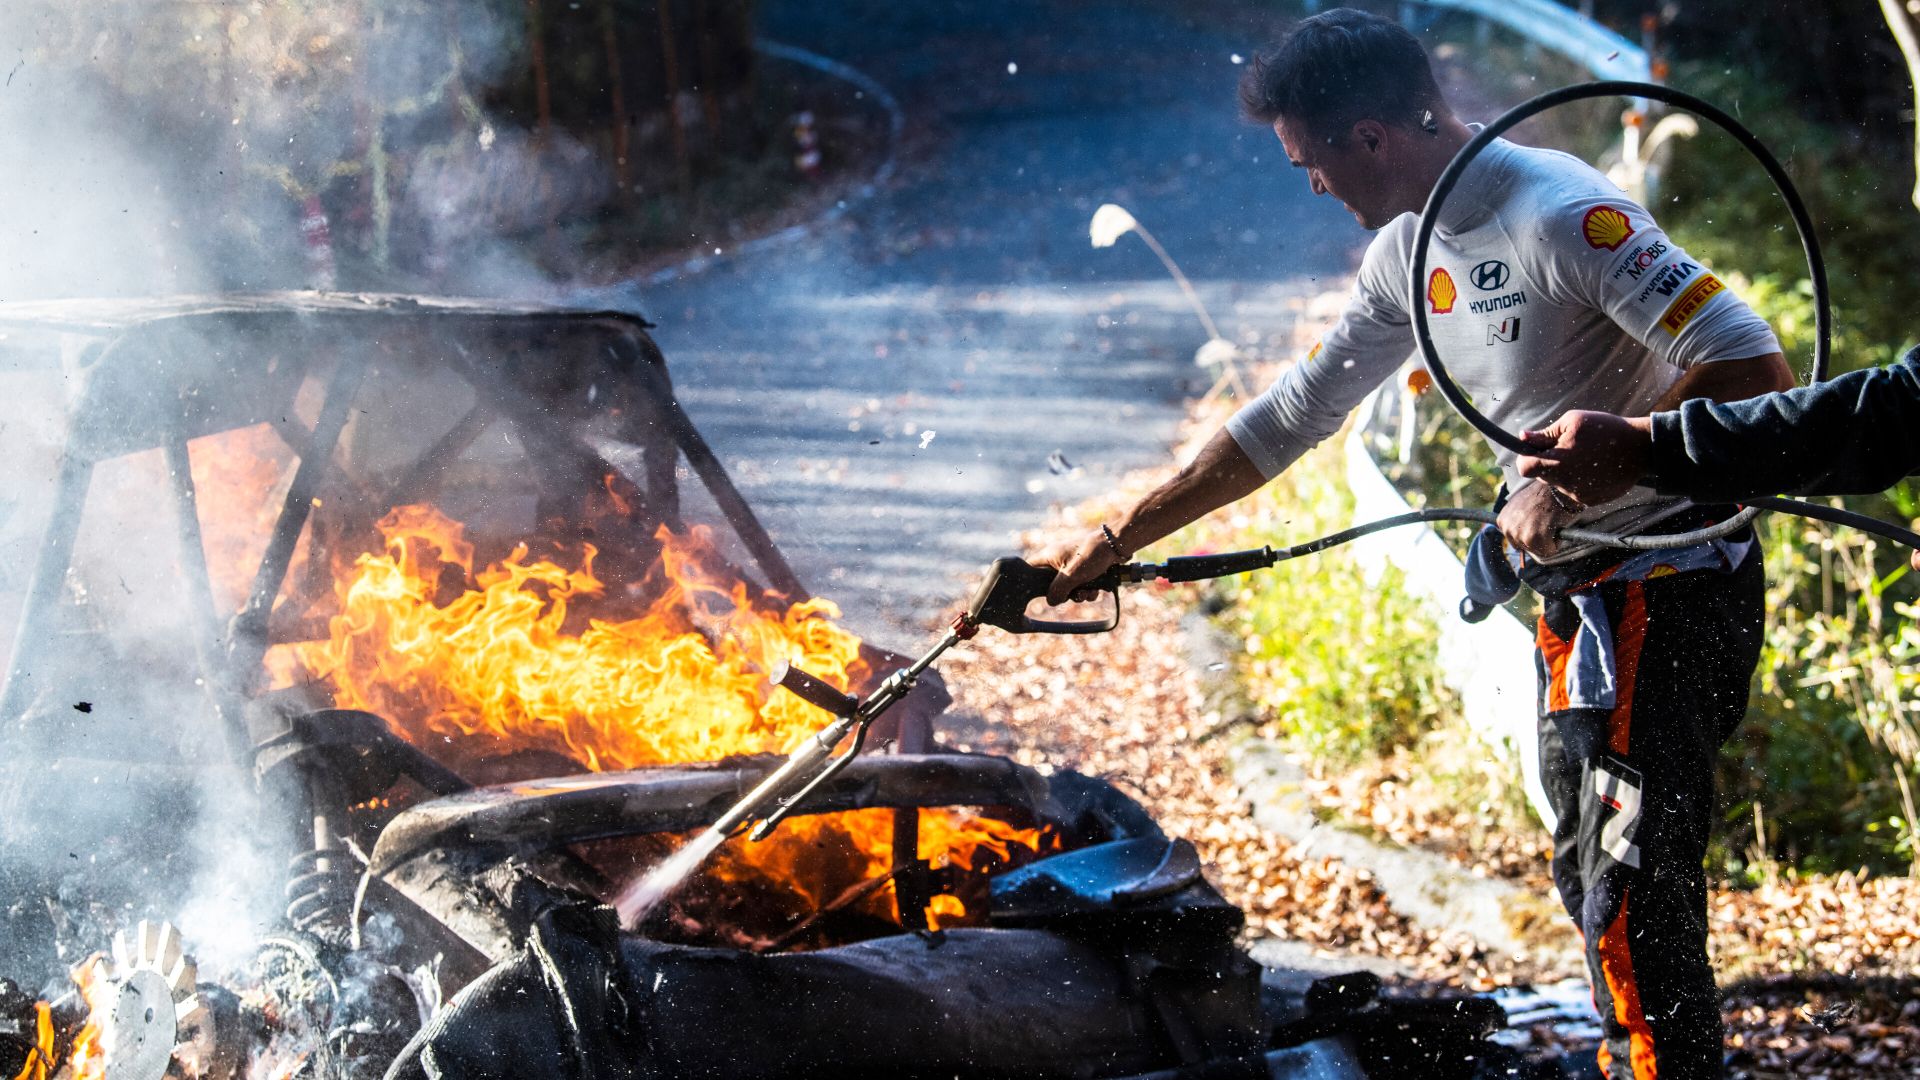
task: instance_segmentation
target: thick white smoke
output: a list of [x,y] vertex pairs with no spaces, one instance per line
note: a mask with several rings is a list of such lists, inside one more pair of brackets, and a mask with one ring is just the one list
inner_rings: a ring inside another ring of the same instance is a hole
[[6,68],[0,96],[0,234],[0,298],[6,301],[69,296],[120,296],[188,291],[204,287],[207,282],[190,234],[184,232],[167,162],[142,143],[151,137],[90,78],[71,28],[71,6],[40,0],[15,1],[0,8],[0,65]]
[[[30,303],[333,286],[525,296],[552,292],[518,239],[534,222],[606,199],[610,171],[593,152],[555,132],[543,142],[511,119],[487,115],[481,103],[522,51],[519,4],[395,0],[379,4],[5,0],[0,9],[0,458],[0,659],[13,651],[20,610],[50,514],[62,461],[74,449],[68,414],[90,387],[85,335],[51,335],[4,322]],[[57,936],[76,946],[102,947],[111,927],[141,917],[173,918],[214,969],[243,960],[254,937],[283,910],[293,813],[258,796],[244,767],[231,761],[196,669],[164,464],[149,448],[99,463],[64,595],[82,615],[53,642],[69,661],[30,672],[41,693],[22,724],[0,718],[0,975],[39,977]],[[233,343],[206,339],[184,348],[184,366],[84,417],[93,437],[157,430],[195,356],[222,357]],[[534,211],[522,206],[533,193],[550,201]]]

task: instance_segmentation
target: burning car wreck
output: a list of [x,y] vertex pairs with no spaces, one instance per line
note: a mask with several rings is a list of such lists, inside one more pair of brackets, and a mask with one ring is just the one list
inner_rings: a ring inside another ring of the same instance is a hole
[[610,906],[625,888],[728,813],[826,714],[768,679],[791,660],[844,696],[877,686],[907,663],[837,627],[832,605],[809,595],[677,402],[646,323],[628,314],[406,297],[303,293],[170,301],[12,305],[0,317],[8,394],[60,424],[0,432],[10,458],[57,478],[51,491],[11,490],[0,539],[27,556],[0,585],[14,614],[0,724],[0,1078],[633,1076],[1247,1076],[1474,1075],[1499,1057],[1485,1038],[1503,1019],[1488,1001],[1383,999],[1376,979],[1263,973],[1237,946],[1243,916],[1206,883],[1197,853],[1104,780],[939,749],[932,727],[948,698],[931,671],[873,730],[885,752],[849,759],[764,840],[727,843],[625,930]]

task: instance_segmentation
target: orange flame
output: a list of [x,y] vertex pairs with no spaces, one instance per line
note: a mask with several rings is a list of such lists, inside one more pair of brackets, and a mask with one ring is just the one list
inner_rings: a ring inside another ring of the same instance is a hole
[[[712,544],[706,529],[681,538],[662,528],[659,595],[639,616],[619,621],[590,619],[578,629],[574,608],[606,592],[593,570],[595,547],[583,544],[580,565],[572,571],[546,558],[530,561],[524,544],[503,561],[474,573],[474,551],[461,526],[428,506],[397,508],[379,523],[386,553],[360,557],[341,593],[341,612],[330,621],[330,640],[294,650],[310,673],[331,680],[337,705],[386,715],[416,742],[479,735],[499,740],[499,749],[542,749],[569,755],[595,770],[717,759],[733,754],[787,751],[822,723],[818,711],[791,695],[770,695],[764,672],[787,660],[844,689],[861,667],[858,639],[827,620],[839,612],[828,600],[807,601],[776,614],[756,610],[744,583],[723,581],[712,567]],[[453,573],[475,585],[441,604],[442,585]]]
[[110,1014],[112,1002],[109,998],[112,983],[105,975],[106,957],[95,952],[70,970],[70,977],[78,988],[88,1008],[87,1018],[74,1039],[68,1057],[65,1075],[72,1080],[103,1080],[105,1073],[104,1021]]
[[50,1005],[45,1002],[35,1002],[35,1042],[19,1072],[14,1075],[13,1080],[45,1080],[49,1074],[54,1048],[54,1033]]
[[191,470],[216,609],[230,612],[239,609],[253,583],[251,574],[264,552],[292,473],[293,454],[267,424],[262,424],[195,439],[190,450]]
[[[291,653],[308,674],[331,682],[336,705],[382,714],[409,740],[458,756],[534,750],[563,755],[595,771],[713,760],[739,754],[789,751],[825,723],[824,713],[790,694],[772,692],[765,673],[787,660],[843,690],[866,674],[858,637],[832,623],[838,608],[821,599],[780,608],[755,599],[723,562],[704,527],[684,535],[658,530],[659,558],[638,588],[613,591],[653,597],[636,616],[616,619],[605,613],[617,600],[594,572],[594,545],[582,544],[576,568],[530,557],[526,545],[476,573],[475,551],[462,526],[429,506],[398,508],[379,523],[385,551],[361,556],[338,588],[339,606],[326,641],[295,646]],[[892,816],[883,810],[796,819],[765,843],[728,846],[709,871],[718,880],[775,879],[817,908],[838,895],[821,875],[828,848],[840,853],[833,877],[869,880],[889,872]],[[921,854],[971,867],[988,852],[1004,862],[1014,846],[1039,851],[1041,833],[958,812],[922,812]],[[275,680],[285,684],[294,674],[283,663]]]

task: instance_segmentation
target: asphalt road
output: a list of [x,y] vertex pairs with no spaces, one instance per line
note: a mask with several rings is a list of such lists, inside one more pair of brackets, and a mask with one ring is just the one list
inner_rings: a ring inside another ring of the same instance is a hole
[[1018,551],[1017,534],[1044,521],[1050,504],[1079,502],[1130,469],[1166,463],[1183,397],[1208,380],[1192,359],[1207,335],[1149,249],[1132,235],[1103,251],[1089,246],[1088,221],[1101,202],[1119,202],[1150,228],[1188,272],[1226,335],[1256,347],[1289,340],[1299,298],[1343,283],[1366,237],[1338,204],[1313,197],[1269,131],[1238,119],[1235,83],[1259,36],[1186,18],[1176,5],[927,0],[822,4],[791,0],[762,5],[763,35],[858,66],[897,94],[908,116],[907,150],[890,187],[814,236],[635,293],[632,299],[652,320],[684,403],[808,587],[840,604],[852,628],[893,647],[911,647],[993,556]]

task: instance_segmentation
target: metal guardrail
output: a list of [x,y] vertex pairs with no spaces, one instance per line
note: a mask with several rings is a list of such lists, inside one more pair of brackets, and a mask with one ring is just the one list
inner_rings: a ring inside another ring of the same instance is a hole
[[1410,0],[1406,6],[1420,6],[1464,12],[1505,27],[1582,65],[1597,78],[1647,81],[1652,78],[1652,63],[1646,50],[1574,9],[1550,0]]
[[[1587,14],[1551,0],[1402,0],[1403,22],[1415,6],[1474,15],[1490,25],[1501,25],[1533,43],[1556,52],[1581,65],[1597,79],[1658,82],[1664,76],[1644,47],[1593,21]],[[1646,202],[1653,179],[1649,167],[1654,151],[1669,136],[1697,134],[1697,125],[1689,115],[1668,116],[1646,133],[1650,110],[1644,100],[1622,114],[1622,135],[1609,176],[1637,201]]]

